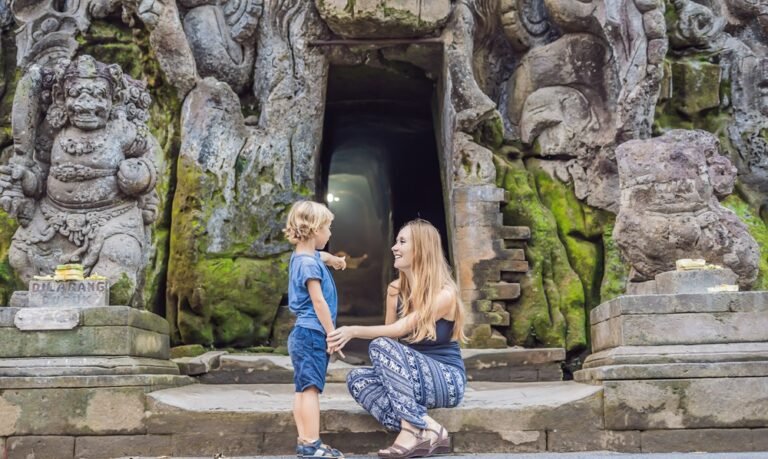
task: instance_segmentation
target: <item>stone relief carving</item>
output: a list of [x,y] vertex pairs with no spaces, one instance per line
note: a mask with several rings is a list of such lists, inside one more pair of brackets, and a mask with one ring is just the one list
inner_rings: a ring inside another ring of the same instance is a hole
[[186,10],[183,14],[183,27],[195,59],[198,71],[202,77],[212,76],[229,84],[237,93],[241,93],[249,86],[255,57],[255,37],[263,9],[263,0],[232,0],[222,4],[215,0],[180,0],[179,5]]
[[[126,275],[135,288],[138,273],[145,261],[147,226],[157,218],[156,167],[151,158],[156,143],[145,125],[151,100],[144,84],[124,75],[119,66],[100,63],[89,56],[81,56],[73,61],[60,61],[53,67],[30,67],[30,85],[17,92],[14,101],[14,154],[7,166],[0,166],[0,203],[10,215],[16,217],[21,225],[14,235],[9,254],[10,263],[25,282],[37,275],[51,275],[58,264],[83,263],[85,275],[96,273],[105,276],[114,284]],[[29,112],[28,106],[39,108],[41,113]]]
[[[518,3],[528,7],[504,10],[501,17],[505,32],[516,49],[525,51],[506,89],[508,95],[505,110],[512,134],[534,148],[537,155],[566,162],[579,197],[594,206],[616,211],[618,198],[618,182],[614,167],[605,168],[605,163],[613,161],[613,147],[626,140],[649,135],[653,112],[649,108],[655,104],[662,72],[661,65],[667,47],[663,14],[659,3],[647,1],[590,1],[532,0]],[[531,30],[539,32],[539,39],[533,40]],[[534,27],[523,28],[519,24],[538,24]]]
[[652,281],[656,274],[675,269],[675,261],[684,258],[699,258],[731,269],[738,275],[740,287],[747,288],[755,281],[758,271],[759,247],[746,228],[734,213],[720,205],[718,199],[731,193],[736,177],[736,169],[726,157],[720,155],[718,139],[704,131],[673,130],[661,137],[645,140],[635,140],[624,143],[616,150],[621,184],[621,201],[613,236],[624,256],[631,266],[630,281]]

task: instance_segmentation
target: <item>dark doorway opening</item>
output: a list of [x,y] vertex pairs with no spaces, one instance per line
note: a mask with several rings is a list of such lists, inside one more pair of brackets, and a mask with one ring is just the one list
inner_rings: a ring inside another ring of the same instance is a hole
[[328,82],[322,162],[323,197],[335,215],[329,249],[333,253],[344,252],[349,262],[347,270],[334,272],[339,294],[339,324],[383,323],[386,285],[396,277],[390,248],[400,227],[414,218],[425,218],[439,229],[447,255],[446,219],[433,117],[434,82],[410,66],[407,73],[363,66],[347,67],[331,67]]

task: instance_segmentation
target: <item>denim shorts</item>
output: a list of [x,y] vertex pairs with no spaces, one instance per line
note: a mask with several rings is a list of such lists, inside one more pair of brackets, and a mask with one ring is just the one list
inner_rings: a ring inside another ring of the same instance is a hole
[[326,336],[319,331],[298,326],[293,328],[288,338],[288,350],[294,370],[295,392],[303,392],[308,388],[314,386],[322,393],[325,384],[327,367],[329,362],[329,356],[326,351]]

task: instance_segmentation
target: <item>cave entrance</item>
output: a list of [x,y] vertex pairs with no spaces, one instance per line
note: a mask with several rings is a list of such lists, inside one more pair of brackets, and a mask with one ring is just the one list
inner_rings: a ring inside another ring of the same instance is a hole
[[401,226],[414,218],[424,218],[436,226],[441,233],[445,254],[449,253],[440,165],[433,118],[435,82],[411,68],[405,73],[360,65],[356,66],[332,66],[329,71],[327,91],[322,159],[322,188],[325,200],[335,216],[328,250],[334,253],[345,252],[348,262],[347,270],[333,272],[339,295],[339,324],[374,324],[383,322],[386,285],[397,276],[390,249]]

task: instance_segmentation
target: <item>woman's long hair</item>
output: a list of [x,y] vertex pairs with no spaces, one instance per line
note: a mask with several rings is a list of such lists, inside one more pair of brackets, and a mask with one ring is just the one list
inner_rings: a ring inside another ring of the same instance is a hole
[[402,317],[414,311],[417,318],[415,329],[407,340],[411,342],[416,342],[426,339],[435,340],[437,316],[436,298],[443,289],[449,289],[454,295],[456,303],[454,315],[454,326],[452,340],[467,341],[463,329],[465,322],[465,313],[457,284],[452,276],[450,268],[443,253],[440,235],[434,226],[425,220],[417,219],[407,223],[403,228],[409,228],[411,232],[412,254],[412,272],[413,286],[402,271],[399,275],[400,289],[399,294],[402,307]]

